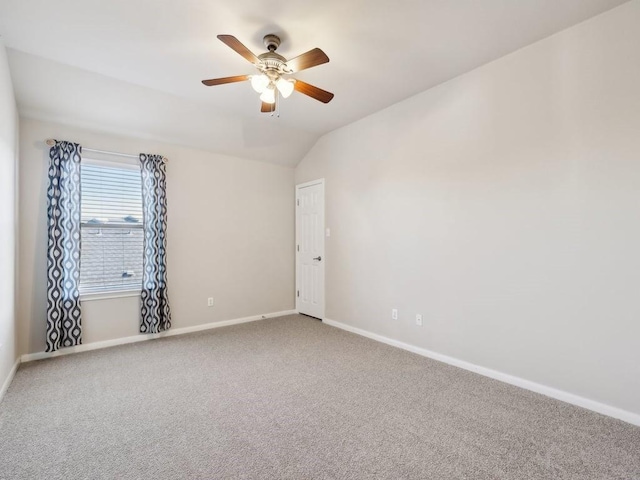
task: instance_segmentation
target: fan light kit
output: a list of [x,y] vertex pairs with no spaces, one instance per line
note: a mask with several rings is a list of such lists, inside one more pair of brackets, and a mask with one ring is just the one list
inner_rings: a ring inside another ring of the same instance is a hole
[[279,94],[284,98],[288,98],[295,90],[324,103],[331,101],[334,95],[329,92],[297,79],[285,77],[303,70],[329,62],[327,55],[320,49],[316,48],[290,60],[288,60],[275,52],[280,44],[280,38],[273,34],[265,35],[263,40],[268,51],[258,56],[254,54],[233,36],[229,35],[218,35],[217,38],[253,64],[260,73],[253,75],[244,75],[206,80],[201,81],[204,85],[211,86],[250,80],[251,86],[260,96],[262,103],[261,112],[274,112]]

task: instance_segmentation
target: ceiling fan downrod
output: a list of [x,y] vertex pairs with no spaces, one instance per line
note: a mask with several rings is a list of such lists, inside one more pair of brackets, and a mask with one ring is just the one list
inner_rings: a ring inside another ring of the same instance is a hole
[[281,41],[279,37],[277,35],[273,34],[268,34],[263,37],[263,42],[265,46],[270,52],[274,52],[280,45]]

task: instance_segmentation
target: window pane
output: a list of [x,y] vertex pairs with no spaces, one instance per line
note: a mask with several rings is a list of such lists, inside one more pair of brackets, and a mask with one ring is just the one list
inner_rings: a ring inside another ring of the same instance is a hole
[[139,228],[126,229],[122,228],[109,228],[97,229],[86,225],[81,228],[82,239],[80,287],[83,292],[106,290],[136,289],[141,287],[142,275],[143,247],[143,230]]
[[87,163],[83,160],[81,171],[82,200],[81,261],[80,288],[82,292],[140,289],[142,278],[143,242],[141,188],[140,170],[123,167]]
[[141,182],[141,175],[139,170],[135,169],[89,164],[83,163],[81,169],[82,205],[82,222],[94,224],[111,223],[129,224],[134,223],[142,223]]

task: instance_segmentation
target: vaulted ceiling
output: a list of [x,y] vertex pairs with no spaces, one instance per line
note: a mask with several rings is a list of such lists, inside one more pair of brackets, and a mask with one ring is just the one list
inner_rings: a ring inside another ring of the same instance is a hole
[[[147,136],[233,155],[294,166],[321,135],[621,4],[627,0],[332,0],[318,1],[254,0],[213,1],[191,0],[0,0],[0,34],[9,48],[11,68],[20,109],[23,114],[122,133]],[[257,54],[265,51],[261,38],[268,33],[277,33],[283,41],[277,52],[289,58],[319,46],[331,59],[330,63],[301,72],[296,77],[335,93],[333,101],[326,105],[297,93],[282,102],[279,117],[260,113],[258,96],[248,82],[204,88],[201,79],[253,73],[253,66],[215,38],[217,34],[232,34]]]

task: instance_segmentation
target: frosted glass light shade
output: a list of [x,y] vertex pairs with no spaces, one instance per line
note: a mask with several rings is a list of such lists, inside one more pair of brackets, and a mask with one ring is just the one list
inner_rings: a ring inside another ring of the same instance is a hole
[[258,93],[263,93],[269,84],[270,80],[266,75],[262,74],[258,75],[251,75],[251,84],[253,89]]
[[260,100],[264,102],[269,104],[273,104],[275,101],[275,89],[273,88],[266,88],[260,96]]
[[293,82],[290,82],[292,81],[281,78],[277,81],[276,85],[278,89],[284,98],[288,98],[291,94],[293,92],[294,88]]

